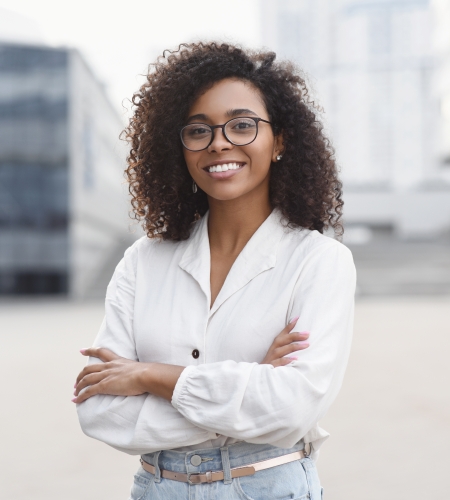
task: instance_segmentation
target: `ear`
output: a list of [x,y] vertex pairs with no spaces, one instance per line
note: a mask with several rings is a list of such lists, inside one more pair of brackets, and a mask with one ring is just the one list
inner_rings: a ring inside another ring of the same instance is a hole
[[281,133],[274,137],[274,143],[272,155],[272,162],[275,163],[278,161],[277,156],[282,155],[284,152],[285,148],[282,133]]

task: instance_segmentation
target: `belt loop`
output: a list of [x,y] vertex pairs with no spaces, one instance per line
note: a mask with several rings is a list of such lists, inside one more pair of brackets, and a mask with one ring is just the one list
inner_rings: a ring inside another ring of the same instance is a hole
[[154,480],[156,483],[160,483],[161,479],[161,473],[159,465],[159,456],[161,452],[162,451],[157,451],[156,453],[155,451],[153,458],[155,470],[155,476]]
[[224,447],[220,448],[221,453],[222,465],[224,476],[224,484],[231,484],[232,482],[231,472],[228,447]]

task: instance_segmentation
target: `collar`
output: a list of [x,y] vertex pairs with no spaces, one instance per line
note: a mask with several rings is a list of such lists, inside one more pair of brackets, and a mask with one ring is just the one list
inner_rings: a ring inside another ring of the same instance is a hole
[[[227,299],[243,287],[259,274],[276,266],[278,245],[285,231],[282,212],[276,207],[252,236],[234,262],[218,295],[209,313],[211,317]],[[195,224],[185,250],[178,265],[196,280],[204,293],[208,301],[208,309],[211,301],[210,278],[210,268],[211,264],[208,228],[209,211]]]

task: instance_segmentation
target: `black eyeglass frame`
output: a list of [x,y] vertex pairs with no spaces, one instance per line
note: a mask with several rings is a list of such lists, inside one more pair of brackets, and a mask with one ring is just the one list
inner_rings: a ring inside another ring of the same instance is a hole
[[[213,125],[213,126],[200,122],[194,122],[184,126],[180,129],[179,136],[180,134],[180,139],[184,148],[190,151],[197,152],[202,151],[208,148],[212,143],[214,139],[214,129],[221,128],[224,136],[227,140],[229,142],[235,146],[245,146],[255,141],[258,135],[259,129],[258,125],[261,121],[272,125],[272,122],[258,117],[252,117],[244,116],[242,117],[237,117],[229,119],[225,124],[219,125]],[[240,118],[251,119],[255,121],[256,127],[256,133],[254,138],[250,142],[243,144],[236,144],[229,139],[225,131],[226,125],[232,121]],[[182,133],[184,129],[192,125],[203,125],[211,129],[211,139],[207,146],[203,148],[197,150],[193,150],[189,148],[185,145],[182,137]]]

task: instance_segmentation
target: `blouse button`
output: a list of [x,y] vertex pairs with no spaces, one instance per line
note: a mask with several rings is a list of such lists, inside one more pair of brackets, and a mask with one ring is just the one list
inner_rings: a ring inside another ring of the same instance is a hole
[[194,359],[200,358],[199,357],[200,354],[198,349],[194,349],[192,352],[192,355]]

